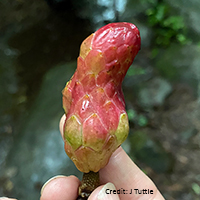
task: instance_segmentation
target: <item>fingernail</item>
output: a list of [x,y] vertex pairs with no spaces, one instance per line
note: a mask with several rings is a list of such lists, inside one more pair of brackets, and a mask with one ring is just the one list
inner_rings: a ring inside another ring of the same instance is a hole
[[53,180],[57,179],[55,178],[65,177],[67,177],[62,175],[58,175],[56,176],[55,176],[51,178],[46,182],[45,183],[42,187],[41,190],[40,194],[41,193],[42,196],[42,193],[47,184]]
[[100,191],[97,197],[98,200],[119,200],[119,195],[118,197],[117,191],[114,185],[115,184],[109,183],[107,183]]

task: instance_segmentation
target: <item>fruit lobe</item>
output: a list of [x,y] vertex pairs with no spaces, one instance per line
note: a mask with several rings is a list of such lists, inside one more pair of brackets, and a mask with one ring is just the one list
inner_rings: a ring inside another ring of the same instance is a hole
[[74,74],[63,90],[63,107],[65,111],[66,117],[64,128],[65,150],[67,154],[72,160],[80,171],[87,173],[91,171],[97,172],[106,165],[111,155],[124,141],[128,135],[129,129],[128,118],[125,109],[125,103],[121,85],[127,71],[134,59],[140,48],[140,36],[139,31],[136,26],[130,23],[121,22],[119,23],[111,23],[101,28],[85,39],[81,45],[80,52],[77,62],[77,68]]

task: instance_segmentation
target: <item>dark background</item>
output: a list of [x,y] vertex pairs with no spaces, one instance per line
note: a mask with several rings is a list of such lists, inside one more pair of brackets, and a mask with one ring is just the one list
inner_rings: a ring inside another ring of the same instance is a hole
[[75,70],[81,42],[90,34],[107,23],[117,21],[125,21],[133,23],[138,26],[141,34],[142,44],[141,50],[130,68],[124,81],[123,86],[130,123],[130,134],[123,147],[134,161],[155,183],[167,200],[197,200],[200,196],[200,88],[200,4],[199,0],[186,1],[182,0],[118,0],[114,1],[94,0],[36,0],[32,1],[18,0],[1,0],[0,5],[0,196],[14,197],[23,200],[27,199],[32,200],[39,199],[41,186],[51,177],[58,174],[70,175],[74,174],[80,178],[81,174],[64,152],[63,142],[59,133],[58,126],[59,120],[63,113],[61,91]]

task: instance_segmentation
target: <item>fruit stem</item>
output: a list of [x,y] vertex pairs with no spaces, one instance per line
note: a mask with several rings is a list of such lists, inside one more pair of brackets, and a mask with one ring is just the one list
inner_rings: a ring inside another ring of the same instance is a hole
[[78,200],[87,200],[89,196],[92,192],[94,190],[100,185],[99,178],[99,172],[94,172],[90,171],[89,173],[83,173],[83,177],[81,183],[81,185],[79,187],[79,195],[77,199]]

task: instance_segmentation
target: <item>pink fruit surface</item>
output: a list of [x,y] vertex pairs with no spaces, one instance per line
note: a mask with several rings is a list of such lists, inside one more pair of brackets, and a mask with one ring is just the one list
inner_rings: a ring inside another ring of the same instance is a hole
[[73,76],[67,83],[63,91],[63,106],[66,116],[64,127],[65,151],[79,170],[85,173],[92,171],[97,172],[107,164],[111,155],[124,141],[127,137],[129,130],[129,126],[128,119],[125,108],[125,103],[121,85],[127,71],[134,59],[140,48],[140,36],[139,31],[136,26],[130,23],[122,22],[109,24],[99,29],[84,40],[81,45],[80,52],[77,62],[77,68]]

